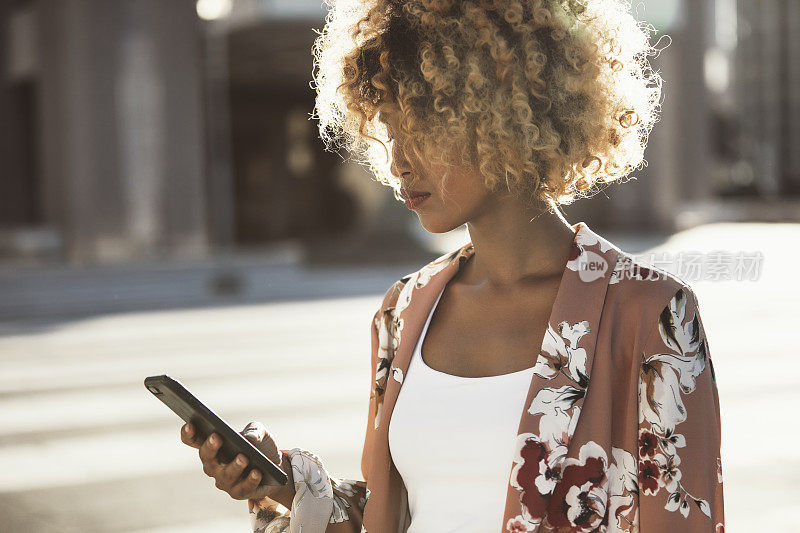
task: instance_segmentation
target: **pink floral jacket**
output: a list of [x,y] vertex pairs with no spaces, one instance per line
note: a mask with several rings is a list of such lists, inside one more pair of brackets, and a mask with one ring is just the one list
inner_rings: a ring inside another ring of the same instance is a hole
[[[715,377],[696,296],[686,283],[666,272],[642,264],[579,221],[570,260],[566,265],[541,348],[532,353],[531,364],[535,369],[517,432],[515,454],[509,465],[505,515],[497,530],[503,532],[724,532],[724,521],[720,450],[720,414]],[[473,246],[469,243],[395,282],[372,319],[372,383],[361,465],[364,480],[342,480],[329,475],[317,456],[282,449],[294,468],[296,487],[306,484],[291,511],[282,516],[266,501],[250,501],[254,532],[297,531],[305,509],[314,508],[327,524],[317,530],[331,532],[403,533],[411,520],[404,483],[392,460],[388,444],[388,426],[415,344],[439,291],[474,254]]]

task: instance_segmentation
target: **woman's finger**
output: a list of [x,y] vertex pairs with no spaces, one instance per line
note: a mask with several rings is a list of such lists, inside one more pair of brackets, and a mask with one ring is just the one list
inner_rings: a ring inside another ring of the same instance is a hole
[[219,482],[228,487],[235,485],[239,481],[248,462],[247,458],[240,453],[234,460],[227,464],[224,464],[220,470],[217,478]]
[[187,423],[182,427],[181,432],[181,441],[185,444],[192,447],[197,448],[201,447],[202,442],[195,433],[193,425],[191,423]]
[[207,467],[214,467],[210,470],[214,471],[219,468],[220,464],[216,459],[216,457],[218,450],[221,446],[221,438],[216,433],[212,433],[199,448],[199,456],[204,465],[204,472]]
[[254,468],[248,475],[247,477],[236,483],[227,491],[232,498],[239,500],[246,499],[253,496],[261,479],[261,475],[259,471]]

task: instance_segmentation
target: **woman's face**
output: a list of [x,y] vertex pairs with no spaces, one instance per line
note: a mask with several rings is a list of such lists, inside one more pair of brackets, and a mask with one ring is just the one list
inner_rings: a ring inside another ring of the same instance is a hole
[[[403,186],[403,197],[407,197],[406,193],[425,193],[429,195],[423,201],[410,204],[407,199],[406,205],[416,213],[423,227],[431,233],[443,233],[455,229],[472,220],[489,207],[496,195],[488,191],[480,174],[469,170],[460,165],[446,166],[434,162],[430,158],[413,165],[403,149],[403,139],[398,137],[394,115],[381,115],[381,120],[387,124],[391,141],[392,162],[391,167],[392,174],[400,179]],[[446,152],[444,159],[448,161],[456,161],[456,149]]]

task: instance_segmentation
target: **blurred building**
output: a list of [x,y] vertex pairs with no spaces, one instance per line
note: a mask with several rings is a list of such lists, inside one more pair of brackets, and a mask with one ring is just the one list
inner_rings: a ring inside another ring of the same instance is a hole
[[[80,264],[195,256],[290,239],[318,239],[352,230],[357,220],[362,222],[385,201],[386,192],[367,190],[369,178],[361,168],[339,165],[340,156],[322,151],[310,114],[315,96],[310,87],[312,28],[321,26],[325,13],[320,2],[196,2],[192,0],[22,0],[0,3],[0,40],[3,44],[0,68],[0,160],[4,161],[0,183],[0,254],[6,257],[30,256]],[[403,213],[400,205],[382,225],[388,232]],[[217,21],[200,18],[217,9]]]
[[[342,163],[342,156],[324,152],[310,115],[313,105],[311,45],[325,17],[323,4],[316,0],[4,0],[0,5],[0,257],[33,257],[68,263],[99,263],[175,257],[200,257],[283,242],[360,242],[370,246],[400,238],[413,239],[409,213],[359,167]],[[669,230],[733,213],[746,218],[792,216],[800,188],[800,7],[795,0],[632,0],[636,16],[657,26],[660,47],[672,42],[653,63],[665,79],[662,120],[653,130],[646,156],[648,167],[633,174],[638,179],[565,209],[571,220],[587,219],[599,227]]]
[[716,220],[800,221],[800,81],[800,4],[795,0],[716,0],[707,3],[703,48],[703,71],[704,93],[707,102],[704,114],[708,143],[705,180],[712,196],[693,198],[680,207],[686,225]]
[[656,26],[657,48],[665,49],[650,61],[664,79],[661,120],[654,126],[645,156],[648,166],[633,173],[635,181],[611,187],[588,202],[579,202],[567,211],[575,218],[598,219],[599,225],[671,231],[718,220],[800,220],[800,89],[800,3],[794,0],[631,0],[635,16]]
[[190,257],[208,249],[204,153],[201,40],[193,2],[145,0],[61,0],[21,1],[3,2],[0,13],[3,47],[2,62],[3,81],[0,103],[3,172],[0,213],[6,252],[49,254],[54,258],[77,262],[107,262],[154,255],[165,248]]

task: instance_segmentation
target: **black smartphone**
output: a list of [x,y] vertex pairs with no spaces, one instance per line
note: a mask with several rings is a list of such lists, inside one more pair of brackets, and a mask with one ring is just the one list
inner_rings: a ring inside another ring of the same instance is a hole
[[147,377],[144,381],[145,387],[183,420],[192,423],[197,434],[204,439],[214,433],[221,436],[223,443],[217,454],[217,458],[224,463],[229,463],[240,453],[248,457],[248,464],[243,474],[247,476],[254,467],[263,474],[259,485],[285,485],[288,480],[287,474],[276,465],[252,444],[194,396],[180,382],[165,375]]

